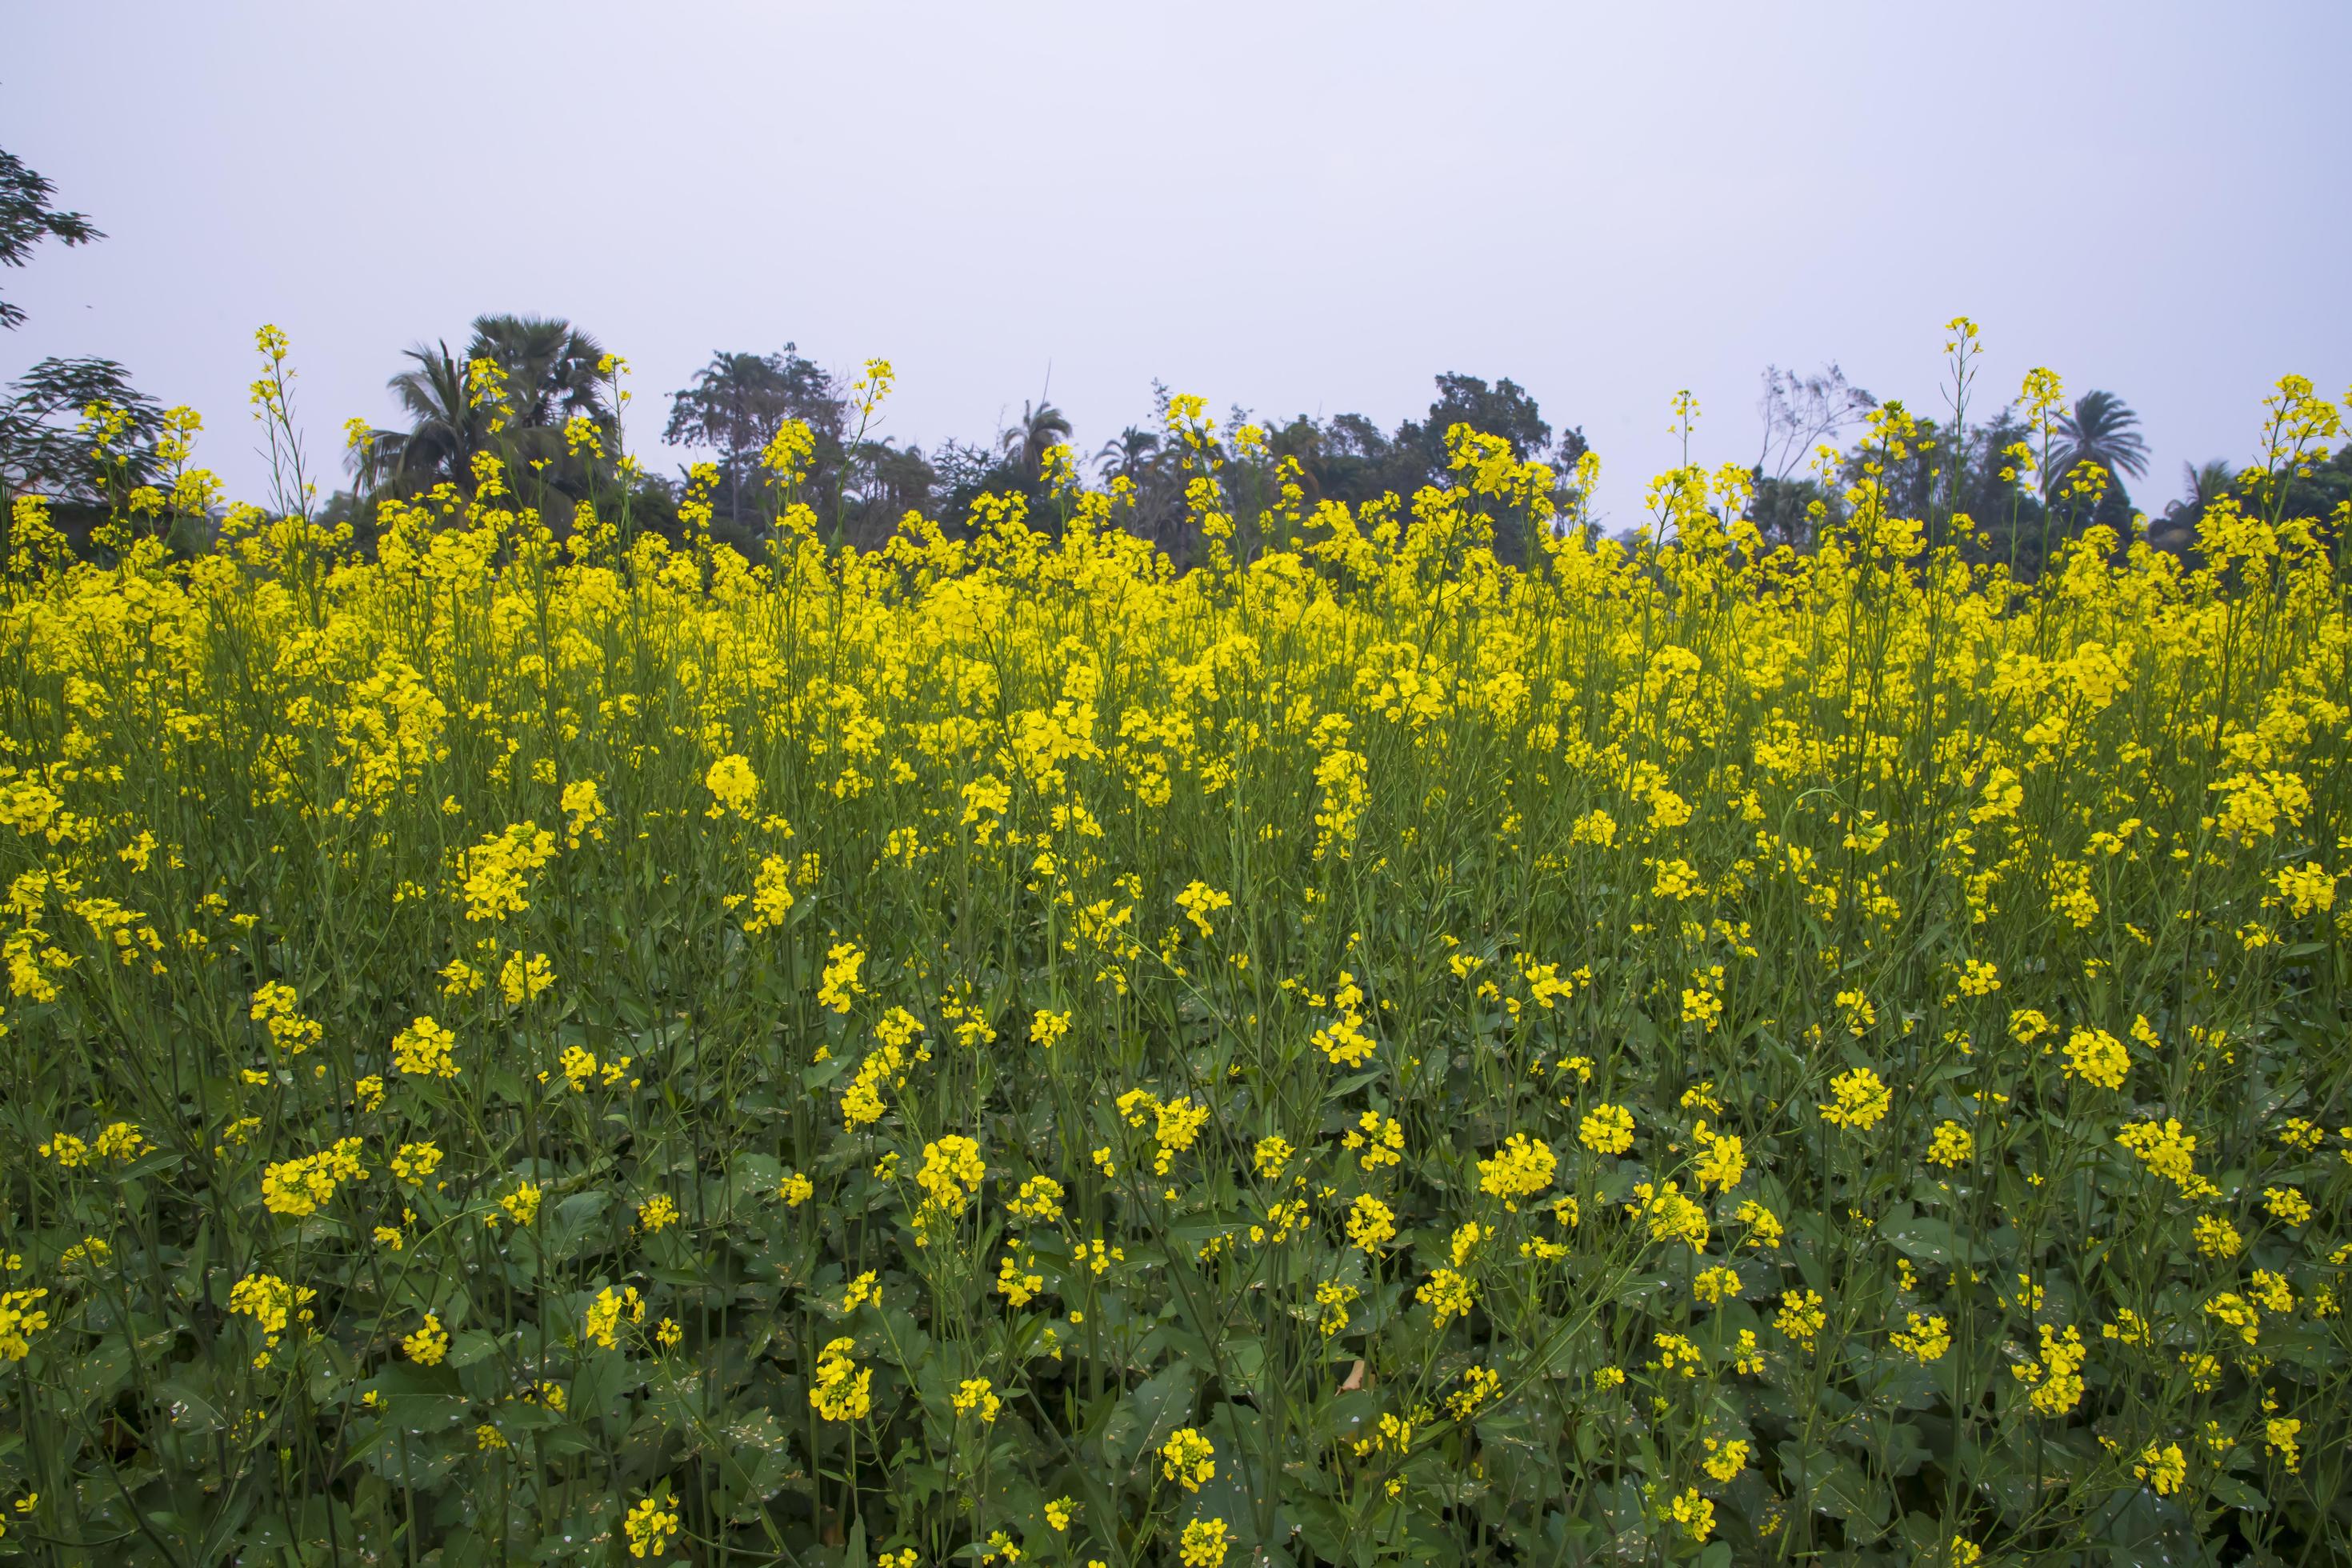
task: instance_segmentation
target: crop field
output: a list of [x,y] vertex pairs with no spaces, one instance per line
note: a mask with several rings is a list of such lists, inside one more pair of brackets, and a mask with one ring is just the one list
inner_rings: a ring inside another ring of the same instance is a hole
[[[2333,522],[2283,518],[2269,498],[2335,440],[2336,411],[2291,379],[2262,412],[2264,457],[2179,554],[2096,527],[2057,542],[2031,578],[1969,543],[1978,519],[1904,516],[1864,473],[1810,551],[1766,545],[1739,467],[1664,475],[1638,539],[1600,538],[1554,474],[1457,427],[1450,482],[1391,502],[1313,504],[1257,435],[1171,403],[1202,558],[1182,573],[1122,525],[1123,481],[1091,489],[1049,454],[1045,505],[996,498],[859,553],[793,498],[805,447],[788,426],[767,452],[776,522],[750,554],[711,541],[691,490],[676,542],[588,505],[561,519],[520,507],[499,464],[388,510],[367,550],[294,508],[229,508],[215,552],[167,552],[160,519],[209,482],[181,465],[68,560],[36,500],[15,510],[0,601],[0,862],[7,980],[0,1072],[0,1552],[54,1564],[788,1563],[847,1568],[1650,1563],[2345,1563],[2352,1530],[2352,1001],[2339,875],[2352,864],[2352,615]],[[1865,439],[1895,459],[1917,432],[1890,405]]]

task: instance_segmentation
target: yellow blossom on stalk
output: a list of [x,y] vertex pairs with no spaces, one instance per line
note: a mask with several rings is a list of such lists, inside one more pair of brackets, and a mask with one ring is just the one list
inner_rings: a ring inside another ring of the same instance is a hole
[[2297,1226],[2306,1224],[2314,1215],[2315,1210],[2308,1199],[2295,1187],[2273,1187],[2264,1188],[2263,1204],[2266,1212],[2285,1225]]
[[744,923],[745,932],[753,934],[782,928],[785,920],[797,902],[791,885],[793,866],[784,855],[770,854],[762,857],[758,866],[749,900],[753,913]]
[[1956,1169],[1968,1164],[1974,1157],[1974,1136],[1970,1131],[1957,1121],[1948,1120],[1938,1123],[1933,1132],[1926,1157],[1930,1163]]
[[1007,1208],[1015,1218],[1039,1224],[1049,1224],[1060,1219],[1062,1213],[1061,1203],[1066,1194],[1062,1184],[1051,1176],[1034,1175],[1024,1179]]
[[427,1312],[418,1329],[401,1341],[403,1351],[412,1360],[427,1366],[437,1364],[444,1359],[449,1347],[450,1338],[436,1314]]
[[1175,1154],[1190,1148],[1206,1125],[1212,1113],[1206,1105],[1196,1105],[1186,1096],[1159,1103],[1156,1109],[1153,1136],[1157,1148],[1154,1169],[1156,1174],[1167,1174]]
[[1432,1309],[1436,1328],[1443,1328],[1454,1318],[1466,1316],[1475,1302],[1475,1292],[1468,1279],[1452,1268],[1440,1268],[1416,1290],[1415,1300]]
[[1233,906],[1231,895],[1210,887],[1200,879],[1194,879],[1176,896],[1176,903],[1203,938],[1214,936],[1214,929],[1207,916]]
[[1998,966],[1987,961],[1974,958],[1964,961],[1955,976],[1958,988],[1963,994],[1974,997],[1985,996],[2001,988]]
[[925,1195],[924,1215],[917,1216],[919,1226],[926,1216],[950,1219],[961,1214],[969,1199],[977,1194],[987,1174],[975,1140],[952,1133],[926,1145],[915,1181]]
[[2131,1068],[2127,1047],[2113,1035],[2099,1029],[2077,1028],[2071,1033],[2066,1047],[2066,1077],[2080,1078],[2103,1089],[2114,1089],[2121,1088]]
[[1477,1162],[1481,1193],[1503,1198],[1507,1211],[1517,1212],[1517,1200],[1534,1196],[1550,1187],[1557,1169],[1557,1158],[1548,1145],[1536,1142],[1525,1133],[1511,1134],[1494,1156]]
[[265,1206],[269,1212],[290,1217],[305,1217],[318,1211],[331,1202],[340,1184],[365,1180],[367,1173],[359,1158],[362,1142],[355,1136],[340,1140],[327,1151],[289,1161],[270,1163],[264,1170],[262,1190]]
[[991,1380],[983,1378],[963,1380],[951,1398],[951,1405],[957,1414],[975,1414],[983,1424],[993,1424],[1003,1405],[1002,1397],[994,1393]]
[[2236,1258],[2243,1247],[2242,1237],[2235,1226],[2227,1220],[2216,1215],[2200,1215],[2193,1223],[2191,1232],[2200,1256],[2225,1259]]
[[1684,1335],[1673,1333],[1656,1333],[1652,1336],[1654,1344],[1660,1353],[1658,1359],[1645,1363],[1645,1371],[1677,1373],[1685,1378],[1696,1377],[1704,1355],[1695,1342]]
[[555,836],[526,821],[488,837],[460,857],[461,892],[469,921],[503,921],[528,910],[530,879],[555,855]]
[[1501,1374],[1489,1367],[1473,1366],[1463,1372],[1461,1387],[1445,1400],[1446,1412],[1458,1420],[1469,1418],[1495,1400],[1500,1394],[1502,1384]]
[[2186,1197],[2218,1196],[2218,1188],[2194,1171],[2193,1161],[2199,1140],[2185,1131],[2179,1120],[2168,1118],[2160,1123],[2151,1121],[2126,1125],[2116,1134],[2116,1142],[2137,1155],[2150,1171],[2175,1183]]
[[511,1221],[519,1226],[527,1227],[534,1224],[540,1210],[543,1189],[539,1184],[525,1180],[512,1192],[500,1198],[500,1206]]
[[1345,1231],[1349,1243],[1362,1250],[1372,1253],[1396,1235],[1395,1215],[1385,1203],[1367,1194],[1354,1199],[1345,1223]]
[[1809,1289],[1783,1292],[1782,1304],[1775,1317],[1775,1326],[1783,1336],[1797,1343],[1809,1354],[1815,1351],[1818,1336],[1827,1321],[1821,1296]]
[[395,1066],[404,1075],[453,1079],[461,1073],[452,1056],[456,1036],[429,1016],[420,1016],[394,1039],[392,1048]]
[[1712,1131],[1703,1120],[1693,1128],[1692,1142],[1701,1151],[1694,1170],[1696,1186],[1702,1193],[1710,1186],[1720,1192],[1727,1192],[1738,1184],[1746,1170],[1743,1141],[1736,1135]]
[[136,1125],[127,1121],[115,1121],[104,1127],[91,1143],[90,1150],[95,1156],[119,1163],[128,1163],[135,1159],[152,1145]]
[[1177,1430],[1160,1449],[1165,1479],[1177,1481],[1186,1491],[1195,1492],[1215,1475],[1213,1445],[1194,1428],[1185,1427]]
[[1862,1131],[1874,1126],[1887,1114],[1891,1102],[1890,1091],[1877,1075],[1868,1068],[1857,1068],[1837,1076],[1832,1081],[1832,1100],[1817,1106],[1824,1122]]
[[822,974],[818,997],[819,1003],[840,1015],[849,1012],[855,997],[865,994],[866,988],[860,978],[860,971],[866,959],[866,953],[854,942],[839,942],[830,947]]
[[1711,1479],[1720,1483],[1727,1483],[1734,1479],[1746,1466],[1751,1447],[1746,1440],[1735,1439],[1724,1442],[1709,1436],[1704,1443],[1707,1457],[1702,1462],[1703,1468]]
[[47,1330],[51,1322],[47,1311],[36,1304],[49,1295],[46,1289],[0,1290],[0,1359],[19,1363],[31,1353],[30,1335]]
[[1633,1141],[1634,1122],[1631,1111],[1623,1107],[1603,1102],[1582,1119],[1579,1130],[1579,1141],[1596,1152],[1621,1155],[1630,1151]]
[[824,1420],[847,1422],[863,1419],[870,1410],[871,1368],[858,1368],[851,1355],[855,1341],[845,1336],[830,1341],[819,1352],[810,1386],[809,1398],[811,1406]]
[[274,982],[266,984],[253,993],[249,1015],[254,1021],[261,1023],[275,1047],[289,1055],[299,1056],[323,1038],[323,1026],[299,1014],[299,995],[291,985]]
[[1323,1337],[1328,1339],[1345,1331],[1349,1320],[1349,1308],[1360,1294],[1355,1287],[1327,1280],[1316,1286],[1315,1300],[1319,1310],[1318,1327]]
[[730,752],[711,763],[703,781],[713,801],[705,814],[713,819],[730,815],[740,818],[750,819],[757,803],[761,783],[746,757]]
[[1896,1349],[1924,1365],[1938,1360],[1950,1347],[1952,1341],[1946,1320],[1940,1314],[1927,1314],[1912,1311],[1907,1314],[1906,1328],[1892,1331],[1890,1340]]
[[552,984],[555,977],[551,963],[544,953],[525,954],[517,952],[509,956],[500,971],[501,993],[509,1006],[520,1006],[536,998]]
[[1178,1544],[1181,1568],[1222,1568],[1230,1544],[1230,1533],[1224,1521],[1221,1519],[1190,1521],[1183,1528]]
[[294,1287],[277,1276],[266,1273],[247,1276],[231,1287],[227,1310],[253,1318],[264,1335],[266,1347],[275,1348],[292,1322],[310,1321],[310,1303],[317,1297],[314,1289]]
[[1699,1493],[1696,1488],[1688,1488],[1673,1498],[1666,1510],[1666,1519],[1681,1529],[1686,1538],[1695,1542],[1705,1542],[1713,1531],[1715,1511],[1714,1503]]
[[565,829],[567,847],[575,849],[581,847],[583,837],[600,841],[605,837],[602,823],[610,815],[602,799],[598,784],[593,780],[578,780],[563,787],[559,797],[559,805],[566,818]]
[[1748,1245],[1762,1249],[1778,1249],[1785,1233],[1781,1221],[1772,1211],[1755,1199],[1742,1201],[1734,1217],[1748,1229]]
[[2178,1491],[2185,1482],[2187,1472],[2186,1455],[2176,1442],[2161,1447],[2152,1444],[2146,1447],[2133,1471],[2136,1478],[2147,1480],[2160,1496],[2168,1496]]
[[1713,1266],[1699,1272],[1693,1279],[1694,1294],[1698,1300],[1709,1305],[1719,1305],[1723,1300],[1737,1296],[1740,1289],[1740,1279],[1736,1271],[1727,1267]]
[[676,1201],[666,1194],[657,1194],[637,1205],[637,1222],[640,1228],[649,1234],[657,1233],[678,1221],[680,1215]]
[[1292,1145],[1279,1135],[1270,1135],[1257,1141],[1253,1152],[1253,1166],[1259,1176],[1271,1181],[1281,1176],[1295,1151]]
[[2303,1423],[2297,1418],[2271,1416],[2265,1422],[2265,1451],[2278,1456],[2290,1472],[2299,1470],[2300,1458],[2298,1437]]
[[1359,1009],[1366,998],[1350,975],[1342,973],[1339,988],[1332,1000],[1339,1016],[1315,1030],[1310,1041],[1334,1065],[1352,1069],[1360,1068],[1377,1049],[1377,1042],[1364,1027],[1364,1017]]
[[625,1517],[623,1532],[631,1556],[641,1559],[650,1556],[658,1557],[666,1551],[671,1539],[681,1528],[681,1517],[662,1499],[648,1496],[634,1505]]
[[1071,1027],[1072,1014],[1069,1010],[1056,1011],[1040,1009],[1034,1016],[1030,1035],[1032,1043],[1040,1047],[1050,1047],[1068,1034]]
[[1678,1183],[1654,1184],[1645,1182],[1635,1184],[1632,1201],[1625,1205],[1627,1213],[1646,1220],[1653,1241],[1680,1240],[1695,1253],[1706,1248],[1711,1231],[1705,1207],[1682,1193]]
[[620,1326],[624,1320],[632,1325],[642,1324],[646,1311],[645,1305],[635,1287],[625,1287],[618,1292],[608,1287],[601,1290],[585,1310],[583,1336],[604,1350],[616,1349]]
[[2078,1404],[2085,1388],[2079,1371],[2087,1356],[2078,1331],[2071,1325],[2061,1331],[2047,1323],[2040,1325],[2041,1350],[2039,1359],[2020,1361],[2011,1365],[2012,1374],[2030,1387],[2032,1406],[2047,1417],[2066,1414]]
[[1342,1146],[1351,1152],[1359,1152],[1359,1167],[1368,1172],[1401,1163],[1404,1143],[1402,1124],[1392,1118],[1384,1118],[1379,1112],[1367,1110],[1360,1116],[1358,1126],[1345,1133],[1341,1140]]
[[879,1303],[881,1294],[877,1283],[877,1274],[872,1270],[866,1270],[850,1282],[839,1308],[845,1314],[868,1301]]
[[1011,1306],[1016,1309],[1027,1306],[1045,1288],[1044,1277],[1031,1270],[1034,1260],[1024,1253],[1018,1260],[1012,1253],[1001,1258],[996,1288]]

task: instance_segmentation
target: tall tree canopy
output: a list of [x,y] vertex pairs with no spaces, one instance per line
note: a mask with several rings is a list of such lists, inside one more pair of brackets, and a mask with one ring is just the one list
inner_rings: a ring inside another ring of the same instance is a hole
[[[509,457],[509,481],[541,490],[579,494],[594,454],[573,450],[562,431],[573,417],[585,418],[603,438],[615,429],[603,348],[593,337],[561,319],[487,313],[476,319],[464,356],[453,355],[446,340],[404,350],[409,364],[386,383],[408,420],[407,429],[373,429],[353,444],[348,461],[362,490],[384,488],[415,490],[441,482],[469,486],[475,456],[484,452]],[[484,360],[499,368],[501,389],[481,384],[473,367]]]
[[[5,150],[0,150],[0,265],[22,268],[34,247],[45,238],[54,238],[71,247],[104,237],[84,215],[50,206],[49,198],[56,193],[54,184]],[[0,327],[14,329],[26,318],[21,308],[0,297]]]
[[834,377],[788,342],[776,353],[717,351],[691,384],[671,395],[671,406],[663,438],[667,446],[716,450],[721,479],[715,509],[729,521],[746,525],[759,508],[755,465],[759,454],[788,418],[806,423],[816,440],[808,483],[812,495],[832,495],[838,487],[847,407]]
[[64,501],[96,504],[105,499],[86,424],[86,410],[100,404],[120,411],[123,427],[111,443],[112,479],[133,485],[150,482],[156,469],[155,445],[163,426],[161,404],[133,387],[124,365],[101,358],[45,358],[11,383],[5,401],[0,401],[0,483],[10,492],[36,491]]
[[2147,447],[2138,431],[2139,416],[2114,393],[2095,389],[2084,395],[2057,422],[2058,441],[2044,478],[2045,487],[2055,489],[2080,465],[2087,462],[2105,469],[2118,490],[2123,477],[2140,478],[2147,472]]

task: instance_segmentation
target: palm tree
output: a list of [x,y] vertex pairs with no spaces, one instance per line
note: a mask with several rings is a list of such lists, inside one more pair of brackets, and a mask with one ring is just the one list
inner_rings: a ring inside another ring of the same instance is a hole
[[666,444],[709,447],[720,451],[728,518],[740,519],[743,514],[741,489],[753,458],[792,414],[793,388],[782,357],[751,353],[717,351],[692,385],[672,395],[672,409],[663,437]]
[[604,402],[605,376],[600,366],[605,352],[594,338],[561,319],[487,313],[475,319],[467,359],[488,358],[507,374],[512,423],[522,428],[555,428],[574,416],[584,415],[603,425],[610,418]]
[[2214,459],[2200,465],[2183,463],[2184,494],[2180,505],[2199,516],[2214,502],[2229,493],[2236,486],[2238,475],[2236,467],[2225,459]]
[[469,480],[474,455],[489,447],[491,411],[475,406],[470,374],[442,341],[431,346],[420,344],[404,352],[413,367],[390,377],[387,384],[411,422],[408,430],[373,429],[353,445],[346,458],[359,488],[364,491],[396,483],[405,488],[421,488],[445,480],[463,484]]
[[1000,435],[1000,448],[1007,458],[1016,462],[1023,479],[1034,479],[1040,471],[1044,453],[1048,447],[1066,444],[1073,427],[1067,416],[1050,404],[1042,400],[1033,406],[1025,402],[1021,423]]
[[[445,481],[469,486],[474,458],[500,438],[525,465],[536,459],[545,482],[576,489],[581,476],[568,471],[577,466],[559,433],[568,419],[583,415],[609,436],[616,422],[605,402],[606,378],[599,365],[605,353],[594,338],[559,319],[487,314],[478,317],[463,360],[452,353],[446,340],[404,351],[412,364],[386,383],[410,421],[408,430],[373,429],[353,444],[346,461],[362,492],[394,484],[412,490]],[[504,408],[477,405],[478,389],[471,367],[476,360],[489,360],[506,374]]]
[[1134,480],[1139,479],[1142,471],[1160,448],[1161,439],[1156,433],[1135,426],[1127,426],[1116,439],[1105,443],[1095,455],[1094,460],[1101,476],[1106,479],[1123,477]]
[[2184,555],[2194,546],[2198,528],[2208,510],[2237,486],[2236,466],[2220,458],[2200,465],[2183,463],[2184,491],[2181,497],[2168,503],[2161,516],[2149,525],[2149,542],[2157,547]]
[[2137,431],[2138,416],[2118,397],[2110,392],[2096,390],[2086,393],[2057,423],[2058,442],[2043,478],[2045,489],[2053,489],[2084,462],[2105,468],[2112,479],[2143,477],[2147,470],[2148,447]]

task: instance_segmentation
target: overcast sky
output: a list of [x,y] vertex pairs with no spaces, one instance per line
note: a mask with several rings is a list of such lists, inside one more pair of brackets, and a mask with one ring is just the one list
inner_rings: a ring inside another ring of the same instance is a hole
[[1267,416],[1361,410],[1386,426],[1425,410],[1436,372],[1513,377],[1599,448],[1612,521],[1633,521],[1643,479],[1675,459],[1666,404],[1685,385],[1704,407],[1697,457],[1754,459],[1759,369],[1839,360],[1859,385],[1934,408],[1944,321],[1964,311],[1982,324],[1992,402],[2038,363],[2138,408],[2157,462],[2134,496],[2151,511],[2177,491],[2181,460],[2250,454],[2263,391],[2290,370],[2337,395],[2352,375],[2345,86],[2352,5],[947,5],[109,4],[0,0],[0,139],[110,236],[0,275],[30,322],[0,337],[0,377],[50,354],[119,358],[144,390],[207,416],[204,457],[245,497],[264,489],[245,401],[254,327],[274,321],[293,335],[300,418],[331,464],[344,417],[394,418],[383,384],[413,342],[461,337],[482,310],[566,315],[633,362],[632,440],[656,468],[667,399],[715,349],[799,348],[832,368],[887,355],[901,377],[886,431],[902,440],[983,439],[1047,385],[1087,449],[1150,416],[1152,378]]

